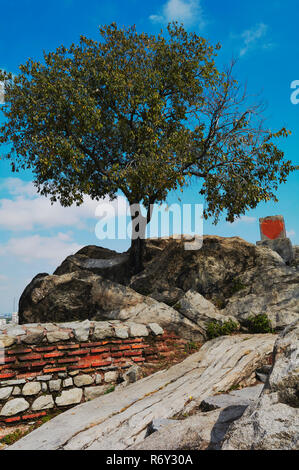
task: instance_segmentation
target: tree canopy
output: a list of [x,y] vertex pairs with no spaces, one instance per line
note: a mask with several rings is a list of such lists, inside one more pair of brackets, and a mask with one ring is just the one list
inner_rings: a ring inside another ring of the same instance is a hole
[[230,222],[261,201],[276,200],[275,191],[293,169],[291,162],[284,160],[284,154],[273,142],[275,138],[289,135],[285,127],[274,134],[266,128],[261,117],[260,104],[249,104],[247,97],[232,75],[233,66],[220,73],[214,62],[220,45],[212,46],[202,37],[187,31],[175,22],[167,26],[167,38],[161,33],[156,36],[137,32],[135,26],[119,29],[115,23],[101,27],[99,42],[82,36],[78,45],[74,44],[68,48],[61,46],[55,52],[45,53],[43,63],[30,59],[20,67],[20,74],[15,76],[1,71],[0,79],[5,85],[4,123],[0,128],[0,143],[8,144],[9,150],[4,156],[11,159],[13,171],[32,169],[35,178],[34,183],[40,193],[65,206],[82,203],[86,193],[96,200],[108,194],[112,199],[120,189],[131,204],[144,204],[150,217],[150,205],[165,200],[169,191],[186,185],[195,177],[202,180],[200,193],[206,198],[204,217],[213,217],[215,222],[224,210]]

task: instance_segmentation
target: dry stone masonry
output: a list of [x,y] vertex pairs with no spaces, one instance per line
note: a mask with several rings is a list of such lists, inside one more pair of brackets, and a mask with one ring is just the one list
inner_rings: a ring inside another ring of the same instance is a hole
[[125,377],[133,366],[145,363],[155,363],[171,354],[174,339],[178,348],[184,348],[186,341],[180,339],[173,333],[168,333],[155,323],[150,323],[146,325],[129,322],[109,321],[93,322],[87,321],[55,324],[28,324],[10,327],[0,330],[0,424],[13,424],[42,417],[50,410],[73,406],[82,402],[91,400],[110,391],[115,384],[130,379]]

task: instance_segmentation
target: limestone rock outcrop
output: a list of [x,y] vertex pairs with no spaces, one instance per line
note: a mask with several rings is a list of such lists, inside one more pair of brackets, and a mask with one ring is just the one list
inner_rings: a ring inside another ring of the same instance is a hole
[[156,323],[171,330],[179,331],[182,336],[194,340],[201,340],[203,336],[201,328],[196,324],[171,307],[165,304],[139,294],[130,288],[113,282],[91,272],[82,270],[60,275],[42,275],[36,276],[26,289],[20,300],[19,311],[20,323],[63,322],[88,319],[93,320],[113,320],[130,321],[143,324]]
[[299,322],[298,320],[286,328],[276,341],[274,349],[274,366],[260,398],[253,404],[248,407],[241,418],[230,426],[221,449],[228,450],[299,450]]
[[[128,253],[120,254],[97,246],[87,246],[74,255],[67,258],[55,272],[54,275],[40,274],[34,278],[24,291],[20,299],[19,314],[21,323],[91,319],[103,320],[108,319],[128,319],[130,314],[133,321],[144,316],[153,318],[145,320],[160,323],[160,317],[175,324],[187,323],[187,330],[196,325],[198,333],[201,328],[202,338],[206,338],[204,331],[207,321],[198,310],[195,304],[182,309],[178,306],[185,302],[191,292],[213,303],[217,310],[210,303],[210,312],[214,312],[212,316],[233,317],[244,327],[249,316],[261,314],[266,314],[271,321],[273,328],[280,330],[299,317],[299,273],[297,263],[297,254],[291,266],[287,266],[283,259],[277,253],[266,247],[253,245],[237,237],[227,238],[205,235],[202,248],[194,250],[185,250],[185,240],[164,238],[146,240],[146,246],[143,271],[132,277],[128,265]],[[294,247],[294,254],[298,248]],[[198,321],[194,322],[194,315]]]

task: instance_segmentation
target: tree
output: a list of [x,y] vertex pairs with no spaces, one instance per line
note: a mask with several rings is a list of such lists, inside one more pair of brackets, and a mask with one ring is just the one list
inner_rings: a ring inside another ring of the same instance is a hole
[[215,57],[220,46],[213,47],[203,38],[187,31],[176,23],[169,23],[167,40],[161,32],[157,37],[144,33],[138,34],[135,27],[118,29],[116,23],[100,28],[100,42],[81,37],[78,45],[73,44],[68,49],[62,46],[52,53],[44,54],[44,64],[30,59],[20,67],[21,73],[15,77],[2,71],[0,79],[5,85],[5,104],[2,109],[6,119],[0,130],[0,143],[9,144],[10,151],[4,155],[11,160],[13,171],[32,168],[38,192],[65,206],[82,203],[86,193],[96,200],[108,194],[113,199],[120,189],[126,197],[130,205],[135,205],[130,217],[135,218],[143,203],[148,214],[136,228],[137,238],[132,237],[131,258],[137,273],[142,267],[143,240],[146,224],[151,220],[152,204],[165,200],[168,192],[190,183],[194,177],[202,179],[201,193],[206,199],[205,218],[213,216],[216,223],[222,211],[227,211],[227,220],[232,221],[247,209],[256,207],[260,201],[277,200],[274,192],[293,168],[273,142],[274,137],[287,136],[288,131],[284,128],[275,134],[265,128],[260,117],[261,106],[247,104],[247,98],[232,76],[232,66],[220,74],[215,65]]

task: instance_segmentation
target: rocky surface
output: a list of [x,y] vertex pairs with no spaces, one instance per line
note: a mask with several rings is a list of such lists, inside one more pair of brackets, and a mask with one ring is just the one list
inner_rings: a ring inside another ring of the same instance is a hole
[[[105,279],[88,271],[76,271],[69,274],[41,276],[34,278],[24,292],[20,300],[19,315],[20,323],[29,322],[57,322],[62,321],[74,324],[74,320],[86,319],[95,320],[114,320],[135,322],[140,324],[157,323],[163,327],[167,324],[168,328],[179,332],[184,337],[197,340],[202,338],[201,329],[194,323],[171,307],[165,304],[139,294],[130,288]],[[47,335],[55,340],[57,334],[55,331]],[[105,332],[106,337],[110,335]],[[82,329],[82,322],[80,328]]]
[[9,449],[104,449],[111,450],[126,449],[143,441],[147,435],[147,429],[154,418],[172,418],[183,412],[191,413],[203,399],[218,392],[225,392],[238,385],[251,385],[255,379],[255,370],[267,361],[273,349],[276,335],[239,335],[220,338],[205,343],[199,352],[191,355],[181,363],[142,379],[128,386],[76,407],[56,417],[13,445]]
[[[234,317],[244,328],[249,315],[266,314],[271,321],[273,328],[280,330],[299,317],[299,272],[297,267],[298,253],[297,246],[293,250],[295,258],[289,267],[276,251],[267,247],[254,245],[237,237],[227,238],[212,236],[204,236],[202,249],[192,250],[185,250],[185,239],[147,239],[144,263],[145,269],[140,273],[131,277],[128,267],[128,253],[120,254],[100,247],[88,246],[66,259],[53,275],[41,274],[35,277],[25,290],[20,299],[19,308],[20,322],[66,321],[87,319],[104,320],[109,319],[132,320],[140,323],[152,321],[162,325],[171,324],[179,326],[182,336],[194,329],[199,339],[201,329],[202,338],[205,338],[205,327],[210,318]],[[210,305],[205,318],[206,301],[211,301],[217,309]],[[191,301],[191,292],[193,297],[189,308],[186,303]],[[183,301],[185,307],[179,308]],[[202,310],[198,310],[199,303]]]
[[74,255],[68,256],[59,267],[54,272],[55,275],[61,275],[77,271],[83,271],[87,270],[95,274],[103,276],[106,279],[122,283],[126,283],[129,276],[128,261],[129,257],[129,253],[123,253],[121,254],[111,250],[92,245],[83,248]]
[[290,264],[294,261],[295,255],[295,251],[289,238],[279,238],[272,240],[268,239],[260,241],[257,242],[257,246],[262,246],[267,247],[274,251],[278,253],[286,263]]
[[199,413],[187,418],[183,420],[169,420],[168,424],[164,423],[163,426],[140,443],[129,447],[128,450],[219,450],[221,443],[230,424],[242,416],[245,406],[230,406],[225,409],[217,410],[205,413]]
[[192,290],[187,291],[173,307],[182,314],[182,315],[198,325],[202,332],[203,339],[207,340],[207,328],[210,322],[218,322],[223,323],[229,320],[235,321],[237,327],[239,322],[236,322],[235,317],[230,316],[226,315],[222,315],[215,305],[203,297],[202,295],[191,289]]
[[[265,263],[248,270],[239,276],[239,281],[242,288],[229,299],[226,308],[220,313],[235,317],[241,324],[246,325],[246,321],[249,317],[265,313],[271,322],[272,327],[278,330],[282,330],[288,325],[299,318],[299,271],[278,261],[273,256],[273,263]],[[266,248],[259,248],[272,254],[273,252]]]
[[221,449],[228,450],[299,450],[299,322],[298,320],[286,328],[276,341],[274,349],[274,366],[260,398],[253,404],[248,407],[241,419],[235,422],[229,429]]

